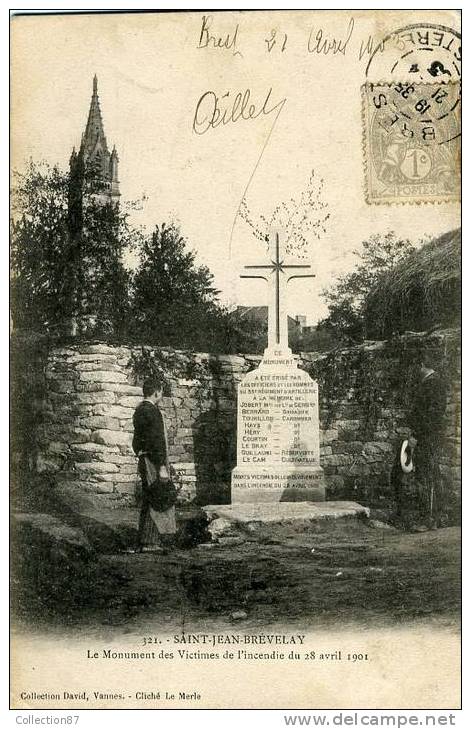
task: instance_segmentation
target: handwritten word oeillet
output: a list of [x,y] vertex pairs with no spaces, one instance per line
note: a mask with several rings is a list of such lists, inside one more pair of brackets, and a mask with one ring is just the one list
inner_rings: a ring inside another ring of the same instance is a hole
[[193,122],[193,130],[196,134],[203,135],[210,129],[231,123],[236,123],[241,120],[246,121],[256,119],[262,115],[270,115],[281,110],[287,98],[282,99],[275,104],[271,103],[272,87],[267,92],[262,106],[251,102],[251,90],[247,89],[243,92],[236,93],[231,103],[231,92],[227,92],[220,97],[213,91],[206,91],[197,102]]

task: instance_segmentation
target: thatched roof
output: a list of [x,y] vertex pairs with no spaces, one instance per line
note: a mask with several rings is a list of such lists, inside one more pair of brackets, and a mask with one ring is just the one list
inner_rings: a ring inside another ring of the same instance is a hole
[[365,305],[365,318],[368,337],[380,338],[407,331],[425,331],[437,326],[457,326],[460,321],[461,273],[461,228],[450,232],[414,251],[403,261],[383,275],[367,297]]

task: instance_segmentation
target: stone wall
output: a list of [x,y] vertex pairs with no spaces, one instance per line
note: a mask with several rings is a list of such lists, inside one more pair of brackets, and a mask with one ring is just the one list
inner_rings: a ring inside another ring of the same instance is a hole
[[410,433],[409,418],[414,399],[419,367],[422,359],[442,376],[447,388],[447,401],[443,432],[443,445],[440,455],[440,467],[448,497],[448,511],[453,522],[459,518],[461,482],[461,417],[460,332],[456,330],[445,330],[428,335],[411,333],[383,342],[366,342],[359,346],[322,355],[304,355],[304,365],[319,383],[320,392],[321,448],[321,462],[324,468],[330,498],[346,497],[372,505],[392,498],[389,477],[394,456],[401,443]]
[[[425,350],[447,379],[448,391],[444,449],[440,463],[455,512],[460,488],[460,395],[459,358],[460,334],[452,329],[430,335],[408,334],[389,342],[372,342],[328,354],[302,354],[299,364],[319,381],[321,409],[321,463],[325,471],[328,498],[351,498],[369,504],[388,498],[390,465],[401,438],[408,435],[408,410],[413,392],[414,368]],[[34,367],[32,356],[27,356],[29,371],[36,370],[33,417],[21,427],[29,433],[28,460],[30,470],[53,476],[59,487],[107,495],[111,500],[126,501],[133,495],[136,481],[136,461],[131,449],[133,410],[142,398],[136,363],[145,362],[155,350],[91,343],[80,343],[68,346],[43,348]],[[170,458],[182,483],[181,499],[204,503],[229,501],[230,473],[236,461],[236,387],[246,372],[258,365],[259,356],[209,355],[157,350],[159,366],[167,382],[162,406],[168,425]],[[14,462],[25,460],[24,441],[17,438],[13,445]],[[32,378],[17,378],[25,388]]]

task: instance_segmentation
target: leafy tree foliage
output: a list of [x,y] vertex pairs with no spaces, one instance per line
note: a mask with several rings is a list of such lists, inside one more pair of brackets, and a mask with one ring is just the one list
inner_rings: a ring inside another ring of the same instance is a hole
[[327,317],[319,323],[318,330],[326,336],[330,334],[341,341],[362,339],[370,328],[366,316],[365,304],[368,294],[386,272],[390,271],[401,261],[407,258],[414,250],[414,246],[410,240],[400,238],[391,231],[384,235],[375,234],[363,242],[361,250],[355,253],[358,259],[356,267],[349,273],[340,276],[331,288],[323,290],[322,294],[328,305],[329,313]]
[[31,163],[24,174],[15,173],[13,195],[13,216],[11,222],[11,259],[13,278],[11,291],[13,320],[16,327],[21,328],[43,329],[58,321],[62,313],[61,309],[66,299],[70,310],[67,281],[64,275],[65,264],[70,252],[67,211],[68,207],[68,195],[67,179],[58,167],[49,168]]
[[207,267],[196,263],[194,252],[188,249],[187,244],[176,223],[158,225],[151,236],[143,242],[140,252],[140,262],[134,276],[132,288],[133,334],[142,341],[154,342],[163,345],[213,351],[226,351],[230,347],[232,332],[229,315],[218,303],[218,292],[213,283],[213,276]]
[[75,187],[80,182],[71,179],[57,167],[31,161],[25,173],[15,173],[11,227],[12,296],[12,313],[15,327],[53,332],[61,331],[65,327],[74,330],[85,330],[89,333],[121,333],[128,317],[128,273],[122,265],[122,255],[124,251],[139,244],[139,233],[130,227],[126,211],[111,204],[100,204],[97,198],[97,187],[93,180],[93,170],[84,173],[83,186]]
[[[44,333],[92,336],[221,353],[251,352],[263,351],[267,336],[257,323],[240,322],[234,314],[220,304],[212,275],[208,268],[197,263],[196,257],[176,224],[161,224],[148,236],[130,226],[127,207],[100,203],[100,180],[95,169],[80,167],[80,159],[70,173],[64,173],[57,167],[31,161],[25,172],[15,174],[11,225],[12,313],[15,329]],[[122,264],[130,250],[137,255],[138,265],[133,272]]]

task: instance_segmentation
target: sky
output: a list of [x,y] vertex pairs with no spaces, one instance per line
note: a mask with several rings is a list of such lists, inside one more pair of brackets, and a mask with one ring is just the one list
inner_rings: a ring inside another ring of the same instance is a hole
[[[334,11],[212,13],[205,21],[202,13],[137,14],[16,17],[12,23],[12,163],[20,170],[29,157],[67,166],[72,146],[78,147],[85,127],[95,72],[108,146],[118,148],[122,200],[147,197],[142,209],[132,214],[132,221],[149,229],[169,219],[177,220],[199,262],[210,267],[223,300],[231,305],[258,305],[268,303],[265,283],[239,279],[242,266],[266,261],[266,249],[236,212],[245,193],[252,215],[269,217],[278,203],[301,196],[313,169],[317,180],[323,179],[322,197],[330,215],[324,235],[309,242],[307,261],[316,278],[290,283],[287,308],[290,314],[304,314],[312,325],[327,312],[319,292],[354,265],[354,252],[368,236],[392,230],[415,241],[440,234],[459,225],[458,204],[368,205],[365,200],[363,132],[360,88],[364,81],[369,52],[387,32],[418,20],[458,27],[455,11],[420,11],[420,19],[411,11]],[[229,120],[235,98],[246,93],[256,118]],[[345,44],[343,53],[309,51],[308,43],[320,33],[323,40]],[[207,121],[216,101],[227,122],[211,127]]]

